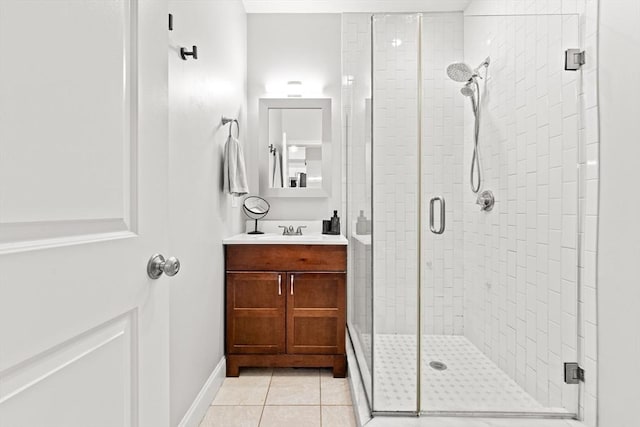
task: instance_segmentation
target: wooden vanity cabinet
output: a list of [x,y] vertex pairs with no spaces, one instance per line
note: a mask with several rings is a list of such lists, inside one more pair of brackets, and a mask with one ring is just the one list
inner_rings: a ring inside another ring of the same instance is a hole
[[333,367],[334,377],[344,377],[346,373],[345,335],[346,321],[346,246],[320,245],[226,245],[226,338],[227,376],[239,376],[239,367]]

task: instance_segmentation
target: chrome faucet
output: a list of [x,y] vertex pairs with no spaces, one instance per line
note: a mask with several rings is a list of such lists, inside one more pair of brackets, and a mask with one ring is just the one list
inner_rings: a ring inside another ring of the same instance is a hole
[[287,227],[288,226],[281,226],[283,225],[277,227],[282,228],[283,228],[283,233],[282,235],[288,236],[303,235],[302,230],[304,228],[306,228],[306,226],[298,226],[296,230],[294,232],[294,227],[291,225]]

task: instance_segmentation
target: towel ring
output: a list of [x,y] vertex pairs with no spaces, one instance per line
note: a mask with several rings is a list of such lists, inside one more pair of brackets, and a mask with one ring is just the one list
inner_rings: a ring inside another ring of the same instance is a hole
[[237,134],[236,138],[239,138],[240,133],[239,124],[238,120],[229,118],[223,116],[221,120],[223,126],[229,124],[230,122],[229,131],[229,137],[233,136],[232,135],[232,131],[233,125],[235,122],[237,129]]

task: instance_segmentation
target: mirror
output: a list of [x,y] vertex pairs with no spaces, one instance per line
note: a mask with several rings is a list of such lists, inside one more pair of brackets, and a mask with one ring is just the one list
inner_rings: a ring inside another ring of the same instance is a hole
[[243,205],[243,209],[248,218],[255,220],[254,230],[247,233],[250,234],[265,234],[259,230],[257,224],[258,220],[264,218],[270,210],[270,206],[268,202],[264,199],[260,197],[254,196],[250,196],[244,199]]
[[330,191],[331,149],[330,145],[331,127],[331,99],[294,99],[287,98],[283,99],[260,99],[260,149],[262,153],[260,184],[261,194],[278,197],[329,197]]
[[322,188],[322,110],[318,108],[314,109],[304,109],[292,108],[288,109],[272,108],[269,112],[269,188]]

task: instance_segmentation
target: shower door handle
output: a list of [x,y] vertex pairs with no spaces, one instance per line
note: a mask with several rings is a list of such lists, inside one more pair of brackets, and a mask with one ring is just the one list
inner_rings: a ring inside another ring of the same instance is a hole
[[[445,202],[444,198],[439,197],[435,197],[430,200],[430,218],[429,223],[430,227],[430,231],[435,234],[443,234],[445,230],[446,225]],[[440,202],[440,225],[439,229],[435,229],[435,204],[436,200]]]

